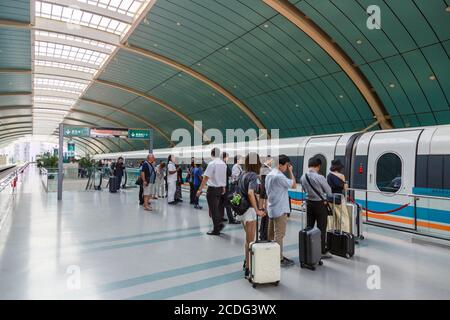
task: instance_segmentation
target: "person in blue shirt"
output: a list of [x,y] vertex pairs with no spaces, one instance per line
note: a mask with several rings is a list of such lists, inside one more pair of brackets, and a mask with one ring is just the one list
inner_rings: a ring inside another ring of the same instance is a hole
[[192,171],[193,181],[194,195],[195,195],[193,200],[194,208],[197,209],[202,209],[202,208],[199,204],[199,196],[197,195],[197,191],[198,191],[201,184],[203,177],[202,179],[203,172],[201,167],[201,163],[196,163],[195,166]]

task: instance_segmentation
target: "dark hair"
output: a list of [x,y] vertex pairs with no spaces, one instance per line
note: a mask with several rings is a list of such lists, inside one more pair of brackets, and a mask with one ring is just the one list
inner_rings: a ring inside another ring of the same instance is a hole
[[222,154],[222,158],[224,161],[226,157],[227,159],[229,156],[227,152],[223,152]]
[[287,155],[283,154],[281,156],[280,154],[278,161],[280,165],[285,165],[286,163],[290,163],[290,159]]
[[261,167],[261,163],[259,155],[256,153],[250,153],[246,156],[245,161],[245,163],[244,168],[245,166],[245,171],[249,172],[253,172],[259,174],[260,172]]
[[212,157],[216,157],[220,155],[220,149],[216,147],[211,150],[211,155]]
[[330,171],[335,172],[340,172],[344,169],[344,165],[342,163],[339,159],[336,159],[331,162],[331,164]]
[[239,159],[241,159],[241,156],[240,155],[236,155],[234,158],[234,164],[237,164]]
[[168,162],[172,161],[172,155],[169,155],[168,158]]
[[310,159],[309,159],[308,163],[308,167],[317,167],[321,165],[322,163],[322,161],[318,158],[314,157]]
[[166,166],[165,162],[161,162],[160,164],[161,168],[164,168]]

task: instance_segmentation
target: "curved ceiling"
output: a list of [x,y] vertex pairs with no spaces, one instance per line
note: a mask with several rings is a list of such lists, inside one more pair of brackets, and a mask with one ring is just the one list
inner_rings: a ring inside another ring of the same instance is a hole
[[[17,134],[55,134],[59,120],[69,124],[104,126],[151,127],[156,130],[155,147],[168,147],[173,130],[183,128],[191,132],[202,130],[194,126],[194,121],[201,120],[203,131],[212,128],[224,129],[277,128],[283,137],[355,131],[366,129],[395,128],[450,123],[450,38],[448,1],[440,0],[290,0],[118,0],[112,1],[62,0],[2,0],[0,7],[0,143]],[[81,144],[90,144],[88,148],[97,152],[142,149],[146,148],[146,141],[80,140]],[[381,13],[381,29],[370,29],[366,26],[368,5],[378,5]],[[72,11],[71,24],[62,22],[65,9]],[[108,23],[95,22],[95,15],[109,17]]]

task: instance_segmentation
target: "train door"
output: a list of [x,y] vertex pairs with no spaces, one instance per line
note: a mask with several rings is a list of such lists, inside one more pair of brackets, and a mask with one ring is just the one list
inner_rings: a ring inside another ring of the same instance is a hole
[[336,145],[341,136],[333,136],[323,137],[311,138],[306,145],[304,157],[304,172],[308,171],[308,161],[313,157],[317,157],[321,159],[322,163],[320,174],[326,176],[328,172],[331,161],[335,158],[335,153]]
[[367,220],[374,222],[414,229],[415,226],[413,205],[407,206],[399,210],[397,210],[411,201],[411,197],[403,196],[406,194],[411,194],[414,186],[415,174],[415,166],[418,140],[422,130],[409,130],[397,132],[378,132],[374,134],[369,144],[367,172],[367,190],[376,192],[367,194],[367,199],[366,204],[370,210],[367,214]]

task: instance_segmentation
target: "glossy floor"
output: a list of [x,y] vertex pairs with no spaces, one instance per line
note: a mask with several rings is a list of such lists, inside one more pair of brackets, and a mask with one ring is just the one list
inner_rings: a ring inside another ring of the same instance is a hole
[[[240,225],[227,226],[222,237],[211,237],[204,234],[209,230],[210,222],[207,210],[195,210],[185,203],[174,206],[167,206],[164,200],[155,201],[153,214],[138,207],[136,189],[114,194],[103,192],[65,192],[62,203],[57,203],[56,194],[44,193],[35,167],[31,167],[23,174],[17,195],[2,194],[0,202],[3,218],[0,233],[0,298],[5,299],[383,299],[450,299],[450,251],[448,246],[431,244],[427,239],[386,229],[365,226],[365,239],[357,247],[356,255],[350,260],[338,257],[328,260],[315,272],[298,268],[298,231],[302,225],[299,213],[294,213],[288,224],[284,255],[296,259],[297,265],[282,270],[282,280],[278,287],[264,286],[253,289],[243,277],[242,266],[244,233]],[[366,271],[380,268],[379,289],[368,289],[378,280]]]

